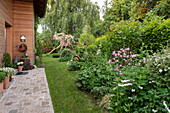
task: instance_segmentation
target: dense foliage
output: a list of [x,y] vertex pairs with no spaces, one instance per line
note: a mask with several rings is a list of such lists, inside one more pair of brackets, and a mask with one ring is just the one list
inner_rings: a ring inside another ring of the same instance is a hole
[[95,96],[99,98],[99,97],[103,96],[107,93],[109,92],[109,88],[114,86],[114,84],[112,84],[114,77],[111,71],[110,70],[111,67],[109,65],[106,59],[101,57],[96,56],[92,61],[92,62],[87,60],[83,65],[81,69],[82,70],[77,77],[77,82],[76,84],[80,89],[88,91],[94,93]]
[[98,49],[96,45],[89,45],[87,48],[87,52],[90,54],[96,54],[97,50]]
[[61,33],[62,32],[70,34],[76,37],[77,38],[79,38],[85,25],[90,25],[90,26],[92,29],[95,25],[95,21],[99,20],[99,7],[97,4],[93,4],[90,0],[68,0],[53,0],[52,4],[50,4],[48,5],[52,8],[49,9],[48,7],[48,11],[45,18],[42,20],[42,24],[44,32],[44,34],[48,33],[52,35],[57,32],[57,33]]
[[5,67],[12,67],[11,59],[11,55],[7,52],[6,52],[2,61],[4,63]]
[[0,72],[0,83],[1,83],[5,80],[6,72]]
[[63,62],[71,60],[73,56],[73,52],[72,51],[68,49],[64,49],[61,53],[60,57],[60,61]]
[[145,20],[141,29],[142,33],[142,39],[143,43],[145,43],[148,47],[148,49],[155,51],[162,49],[162,47],[167,45],[168,41],[170,38],[169,32],[170,28],[170,19],[164,20],[163,21],[160,17],[152,15],[148,15],[148,16]]

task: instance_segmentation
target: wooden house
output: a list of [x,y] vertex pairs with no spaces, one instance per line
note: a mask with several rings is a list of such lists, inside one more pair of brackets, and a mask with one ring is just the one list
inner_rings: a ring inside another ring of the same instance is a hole
[[6,52],[10,53],[12,60],[17,56],[19,58],[24,55],[25,52],[19,51],[19,47],[22,45],[26,45],[27,49],[27,54],[28,54],[32,65],[34,62],[34,58],[35,38],[35,32],[34,28],[35,24],[35,17],[37,17],[37,16],[41,18],[44,17],[46,9],[47,4],[47,0],[0,0],[0,63],[1,63],[3,58],[3,54]]

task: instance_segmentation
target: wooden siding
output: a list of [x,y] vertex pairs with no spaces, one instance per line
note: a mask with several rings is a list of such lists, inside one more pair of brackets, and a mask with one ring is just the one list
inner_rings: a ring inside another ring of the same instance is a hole
[[[27,46],[27,54],[28,54],[31,61],[31,64],[33,64],[34,56],[34,13],[33,4],[33,0],[14,0],[14,12],[13,10],[14,15],[13,28],[14,26],[13,34],[14,32],[13,38],[14,36],[14,47],[13,45],[14,51],[13,49],[14,56],[18,56],[20,58],[24,53],[19,52],[18,47],[20,44],[26,44]],[[20,37],[22,36],[26,36],[26,42],[20,42]]]
[[[0,64],[1,62],[3,57],[3,53],[5,53],[5,26],[6,24],[4,23],[8,23],[8,27],[9,25],[12,26],[13,26],[13,0],[0,0]],[[10,48],[6,50],[8,51],[8,52],[12,54],[12,45],[10,45]],[[8,39],[6,40],[8,40],[11,38],[12,39],[12,30],[11,32],[12,27],[8,33],[11,33],[8,38],[10,38]],[[7,42],[8,43],[10,44],[12,43],[8,41]]]

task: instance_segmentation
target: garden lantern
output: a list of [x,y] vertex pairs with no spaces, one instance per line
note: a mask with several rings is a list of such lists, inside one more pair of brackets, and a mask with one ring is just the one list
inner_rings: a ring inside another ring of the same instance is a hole
[[21,36],[21,42],[25,42],[26,37],[25,36]]

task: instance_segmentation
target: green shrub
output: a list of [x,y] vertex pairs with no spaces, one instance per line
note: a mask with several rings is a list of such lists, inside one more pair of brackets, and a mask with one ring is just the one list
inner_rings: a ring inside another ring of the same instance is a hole
[[60,53],[54,53],[52,54],[53,58],[59,58],[60,57]]
[[108,59],[112,57],[110,53],[114,51],[120,50],[122,48],[127,48],[129,47],[134,52],[138,51],[139,48],[142,43],[141,34],[141,29],[140,31],[141,25],[142,24],[138,21],[130,20],[125,21],[123,20],[121,21],[116,23],[112,25],[111,24],[110,30],[111,28],[111,32],[108,32],[106,36],[106,41],[102,42],[100,49],[101,49],[101,52],[107,55]]
[[170,73],[170,49],[166,49],[161,52],[157,53],[152,56],[151,57],[149,63],[150,76],[147,78],[151,81],[155,81],[155,85],[158,87],[164,88],[168,88],[170,85],[170,75],[169,77]]
[[40,56],[39,59],[35,59],[35,63],[34,64],[39,68],[41,68],[42,63],[43,65],[42,58]]
[[112,72],[111,74],[110,68],[111,68],[107,61],[103,58],[99,56],[95,56],[92,61],[86,60],[85,64],[84,62],[81,68],[81,71],[77,77],[77,82],[76,84],[80,89],[88,91],[95,94],[93,95],[98,98],[99,98],[103,96],[108,93],[111,88],[112,87],[114,86],[113,81],[114,77]]
[[89,45],[93,44],[94,40],[95,42],[95,38],[92,34],[88,34],[85,33],[81,34],[80,38],[80,42],[84,44],[85,41],[87,45]]
[[61,52],[60,59],[59,61],[62,62],[68,61],[72,59],[73,55],[73,52],[69,49],[65,49]]
[[162,20],[161,18],[157,17],[153,18],[151,20],[147,18],[144,22],[144,23],[142,27],[142,38],[143,42],[147,45],[149,50],[153,50],[155,52],[158,50],[162,49],[161,45],[162,46],[166,46],[168,41],[170,38],[169,32],[170,26],[170,19],[166,20]]
[[82,62],[81,62],[71,61],[73,62],[69,62],[68,65],[69,65],[68,69],[69,71],[73,71],[80,70],[81,66],[82,66]]
[[79,47],[78,50],[78,54],[80,58],[83,58],[84,57],[85,49],[84,47]]
[[87,48],[87,52],[90,54],[96,54],[97,50],[97,46],[95,45],[89,45]]
[[0,83],[1,83],[5,80],[6,72],[0,72]]
[[11,60],[11,56],[7,51],[4,57],[2,62],[5,64],[5,67],[12,67]]

